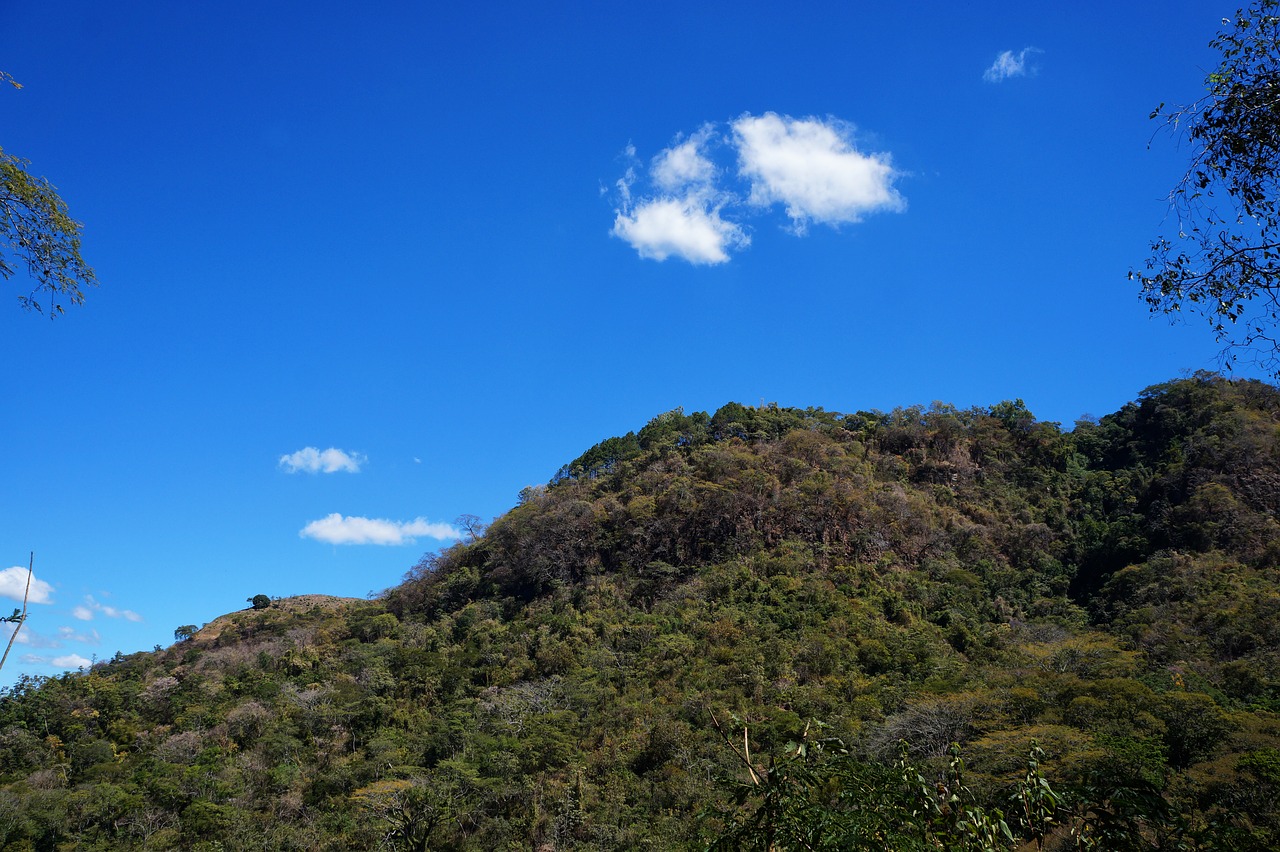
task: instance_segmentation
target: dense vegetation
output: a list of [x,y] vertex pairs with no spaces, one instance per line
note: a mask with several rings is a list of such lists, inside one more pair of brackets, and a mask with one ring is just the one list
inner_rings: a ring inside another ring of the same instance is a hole
[[330,849],[1009,848],[1262,850],[1280,848],[1280,391],[1268,385],[1201,375],[1152,388],[1116,413],[1065,432],[1014,401],[964,412],[945,405],[855,414],[730,404],[711,415],[676,411],[592,448],[471,540],[426,557],[377,601],[276,601],[224,617],[165,650],[117,657],[82,674],[24,679],[0,699],[0,843],[6,849]]

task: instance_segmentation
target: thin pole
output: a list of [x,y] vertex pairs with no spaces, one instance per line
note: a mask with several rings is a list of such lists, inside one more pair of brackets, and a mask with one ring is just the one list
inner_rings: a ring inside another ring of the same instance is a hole
[[0,669],[2,669],[18,633],[25,621],[27,609],[30,586],[33,574],[34,558],[34,552],[30,552],[29,568],[21,613],[16,619],[5,619],[12,620],[15,626],[3,655],[0,659]]

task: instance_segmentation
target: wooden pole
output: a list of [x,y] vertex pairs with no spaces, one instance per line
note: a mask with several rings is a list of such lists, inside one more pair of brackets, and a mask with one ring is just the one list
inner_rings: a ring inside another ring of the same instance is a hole
[[18,633],[25,621],[27,610],[30,586],[33,575],[34,557],[34,552],[30,552],[29,567],[21,614],[17,616],[16,620],[11,620],[15,625],[3,655],[0,659],[0,669],[2,669]]

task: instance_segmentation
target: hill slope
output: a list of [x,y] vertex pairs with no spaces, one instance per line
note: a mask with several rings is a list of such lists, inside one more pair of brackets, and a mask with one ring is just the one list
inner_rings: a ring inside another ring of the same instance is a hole
[[164,651],[119,657],[84,674],[22,682],[0,700],[0,842],[13,849],[696,848],[757,807],[759,788],[735,806],[733,786],[823,731],[868,766],[890,766],[903,740],[919,773],[944,773],[950,743],[961,745],[974,802],[1005,805],[1033,740],[1045,749],[1044,771],[1057,789],[1096,792],[1058,815],[1079,825],[1089,806],[1120,814],[1123,795],[1148,795],[1129,847],[1268,849],[1280,842],[1274,796],[1280,786],[1280,557],[1280,390],[1206,375],[1153,387],[1117,413],[1066,433],[1012,401],[969,412],[945,406],[850,414],[729,404],[712,415],[668,412],[638,431],[596,445],[473,540],[425,558],[379,600],[247,611]]

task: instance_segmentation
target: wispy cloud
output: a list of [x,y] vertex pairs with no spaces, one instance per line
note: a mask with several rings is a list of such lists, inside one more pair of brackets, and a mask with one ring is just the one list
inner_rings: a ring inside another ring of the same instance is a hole
[[25,665],[50,665],[56,668],[66,670],[76,670],[88,668],[92,665],[92,660],[77,654],[67,654],[54,657],[31,653],[21,655],[21,662]]
[[[27,585],[29,568],[15,566],[0,571],[0,595],[19,602],[23,600]],[[53,587],[48,583],[31,575],[29,603],[51,604],[52,600]]]
[[443,540],[461,538],[461,533],[450,524],[429,521],[420,517],[411,521],[403,522],[344,515],[333,513],[324,518],[310,522],[299,532],[299,536],[333,544],[361,544],[398,545],[412,542],[421,536]]
[[121,618],[133,622],[143,622],[142,616],[131,610],[123,609],[100,603],[91,595],[85,595],[83,603],[73,608],[71,613],[72,617],[82,621],[89,621],[94,619],[97,613],[109,618]]
[[[60,640],[42,634],[28,624],[24,624],[14,643],[32,648],[61,648],[64,643]],[[7,642],[14,629],[14,625],[6,623],[0,626],[0,639]]]
[[362,464],[367,460],[363,454],[345,451],[332,447],[322,450],[315,447],[305,447],[293,453],[282,455],[279,460],[279,467],[290,473],[330,473],[341,472],[358,473]]
[[813,119],[795,119],[770,113],[757,117],[746,115],[732,124],[740,160],[740,174],[751,183],[750,202],[757,205],[783,204],[796,229],[802,231],[809,221],[830,225],[859,222],[865,214],[882,210],[893,211],[905,209],[905,201],[892,185],[898,176],[887,154],[861,154],[852,144],[852,128],[838,122]]
[[677,193],[691,187],[710,186],[716,173],[715,165],[704,152],[714,138],[714,126],[707,124],[685,141],[678,140],[662,152],[652,162],[650,172],[654,184],[664,191]]
[[888,154],[862,154],[855,145],[852,126],[837,119],[795,118],[768,112],[760,116],[746,114],[719,129],[710,122],[688,137],[681,135],[643,167],[630,144],[625,152],[629,165],[617,185],[617,204],[612,234],[630,244],[641,257],[661,261],[673,256],[696,265],[720,264],[751,243],[743,219],[762,214],[777,203],[783,205],[793,233],[801,234],[810,221],[833,226],[860,221],[867,212],[905,209],[905,201],[892,185],[900,175],[892,166]]
[[[70,651],[54,651],[63,648],[70,643],[85,645],[101,645],[101,637],[97,630],[79,632],[76,628],[65,626],[57,628],[57,637],[44,635],[29,625],[23,625],[14,642],[28,649],[20,658],[23,665],[38,666],[50,666],[60,669],[78,669],[91,665],[91,660]],[[0,644],[8,640],[13,631],[13,625],[3,623],[0,627]]]
[[75,628],[68,626],[63,626],[58,628],[58,633],[61,640],[86,644],[100,644],[101,640],[101,636],[96,629],[92,630],[88,633],[78,633]]
[[1012,77],[1020,77],[1035,73],[1038,69],[1030,63],[1030,58],[1043,51],[1033,47],[1027,47],[1015,54],[1012,50],[1006,50],[999,53],[992,65],[984,72],[983,79],[988,82],[998,83]]

